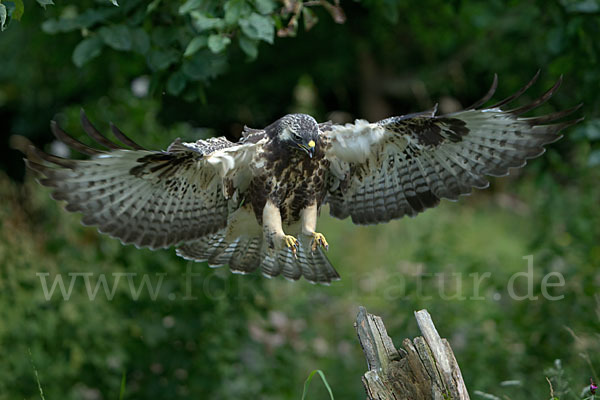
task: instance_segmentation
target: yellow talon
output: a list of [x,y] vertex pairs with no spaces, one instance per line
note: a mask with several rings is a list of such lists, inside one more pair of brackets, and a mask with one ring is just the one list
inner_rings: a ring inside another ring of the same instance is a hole
[[286,246],[290,249],[295,257],[297,256],[297,252],[299,248],[299,243],[297,239],[293,236],[289,235],[285,235],[284,238],[284,242]]
[[323,234],[316,232],[313,233],[313,238],[311,247],[313,252],[317,250],[318,246],[320,246],[328,250],[329,246]]

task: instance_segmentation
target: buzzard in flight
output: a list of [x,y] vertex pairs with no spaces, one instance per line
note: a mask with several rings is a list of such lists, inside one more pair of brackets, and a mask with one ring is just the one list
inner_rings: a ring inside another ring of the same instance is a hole
[[52,195],[57,200],[65,200],[67,211],[82,212],[84,225],[96,225],[100,231],[120,239],[123,243],[154,249],[177,246],[176,253],[185,259],[208,262],[210,266],[229,265],[232,272],[246,274],[258,269],[267,277],[281,275],[294,281],[303,276],[311,282],[326,283],[340,278],[322,251],[329,246],[323,234],[317,232],[317,219],[322,205],[329,203],[330,215],[342,219],[350,217],[355,224],[375,224],[417,214],[438,204],[442,198],[454,200],[476,188],[488,187],[486,176],[505,176],[511,168],[522,167],[528,159],[542,155],[545,145],[559,139],[561,130],[579,121],[554,122],[578,110],[579,106],[544,116],[526,117],[521,116],[548,100],[559,87],[561,80],[532,104],[510,109],[505,108],[536,81],[539,71],[532,81],[514,95],[486,108],[481,108],[492,96],[497,85],[497,78],[483,99],[462,111],[438,116],[436,110],[385,119],[374,123],[358,120],[351,124],[318,123],[313,117],[303,114],[286,115],[263,129],[245,129],[243,137],[236,144],[222,137],[188,143],[177,139],[164,151],[147,151],[111,125],[114,135],[122,144],[117,144],[99,133],[82,112],[81,121],[86,134],[108,150],[95,150],[69,136],[53,121],[50,128],[60,141],[91,158],[79,160],[61,158],[31,147],[26,161],[28,166],[42,175],[41,183],[54,189]]

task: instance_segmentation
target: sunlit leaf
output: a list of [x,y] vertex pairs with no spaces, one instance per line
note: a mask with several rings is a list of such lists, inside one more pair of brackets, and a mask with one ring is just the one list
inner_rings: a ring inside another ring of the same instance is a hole
[[187,0],[181,7],[180,5],[179,12],[181,14],[187,14],[196,9],[201,7],[203,2],[203,0]]
[[118,7],[119,5],[117,0],[110,0],[113,5]]
[[268,14],[274,11],[276,7],[276,5],[275,1],[271,0],[254,0],[254,4],[257,11],[262,14]]
[[253,39],[262,40],[272,44],[274,39],[274,22],[272,18],[255,13],[253,13],[247,18],[240,19],[239,24],[244,34]]
[[225,11],[224,19],[226,24],[229,25],[237,24],[238,20],[243,16],[251,14],[251,8],[246,0],[228,0],[224,5],[224,13]]
[[202,13],[197,11],[190,13],[192,19],[192,23],[198,32],[200,32],[211,29],[221,28],[225,25],[223,19],[219,18],[215,18],[209,17]]
[[231,40],[229,37],[222,35],[217,34],[209,35],[208,42],[208,48],[214,53],[220,53],[230,44]]
[[188,57],[192,55],[197,52],[201,48],[206,46],[208,40],[206,36],[195,36],[189,43],[186,48],[184,53],[184,57]]

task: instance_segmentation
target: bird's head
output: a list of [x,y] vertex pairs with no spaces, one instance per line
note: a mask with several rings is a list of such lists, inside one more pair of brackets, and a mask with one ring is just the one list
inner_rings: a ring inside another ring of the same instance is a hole
[[305,114],[288,114],[266,128],[266,130],[270,137],[276,140],[283,145],[297,150],[301,150],[307,153],[309,157],[313,156],[318,142],[319,130],[317,121],[309,115]]

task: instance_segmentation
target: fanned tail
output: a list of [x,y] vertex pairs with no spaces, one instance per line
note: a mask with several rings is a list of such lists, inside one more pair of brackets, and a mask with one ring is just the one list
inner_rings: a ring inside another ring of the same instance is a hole
[[258,237],[240,237],[229,243],[225,238],[225,232],[222,230],[215,234],[204,237],[199,240],[187,243],[178,247],[176,251],[177,255],[186,259],[201,262],[207,261],[210,267],[219,267],[228,264],[232,273],[247,274],[256,270],[261,264],[261,254],[262,238]]
[[313,252],[310,247],[310,240],[300,240],[300,245],[296,258],[288,248],[276,249],[269,249],[263,246],[262,237],[239,237],[232,241],[227,241],[225,237],[225,231],[222,230],[214,234],[180,246],[176,251],[178,255],[186,259],[201,262],[207,261],[210,267],[228,265],[232,273],[247,274],[260,268],[262,274],[269,278],[282,275],[287,279],[295,281],[303,276],[312,283],[328,284],[332,281],[339,280],[339,275],[320,248]]
[[311,250],[310,239],[299,238],[300,245],[295,258],[293,254],[289,249],[285,248],[278,250],[263,249],[262,255],[261,270],[264,276],[271,277],[282,275],[289,280],[297,280],[303,275],[309,282],[328,285],[333,281],[339,280],[340,277],[338,273],[329,261],[321,248],[317,248],[314,252]]

